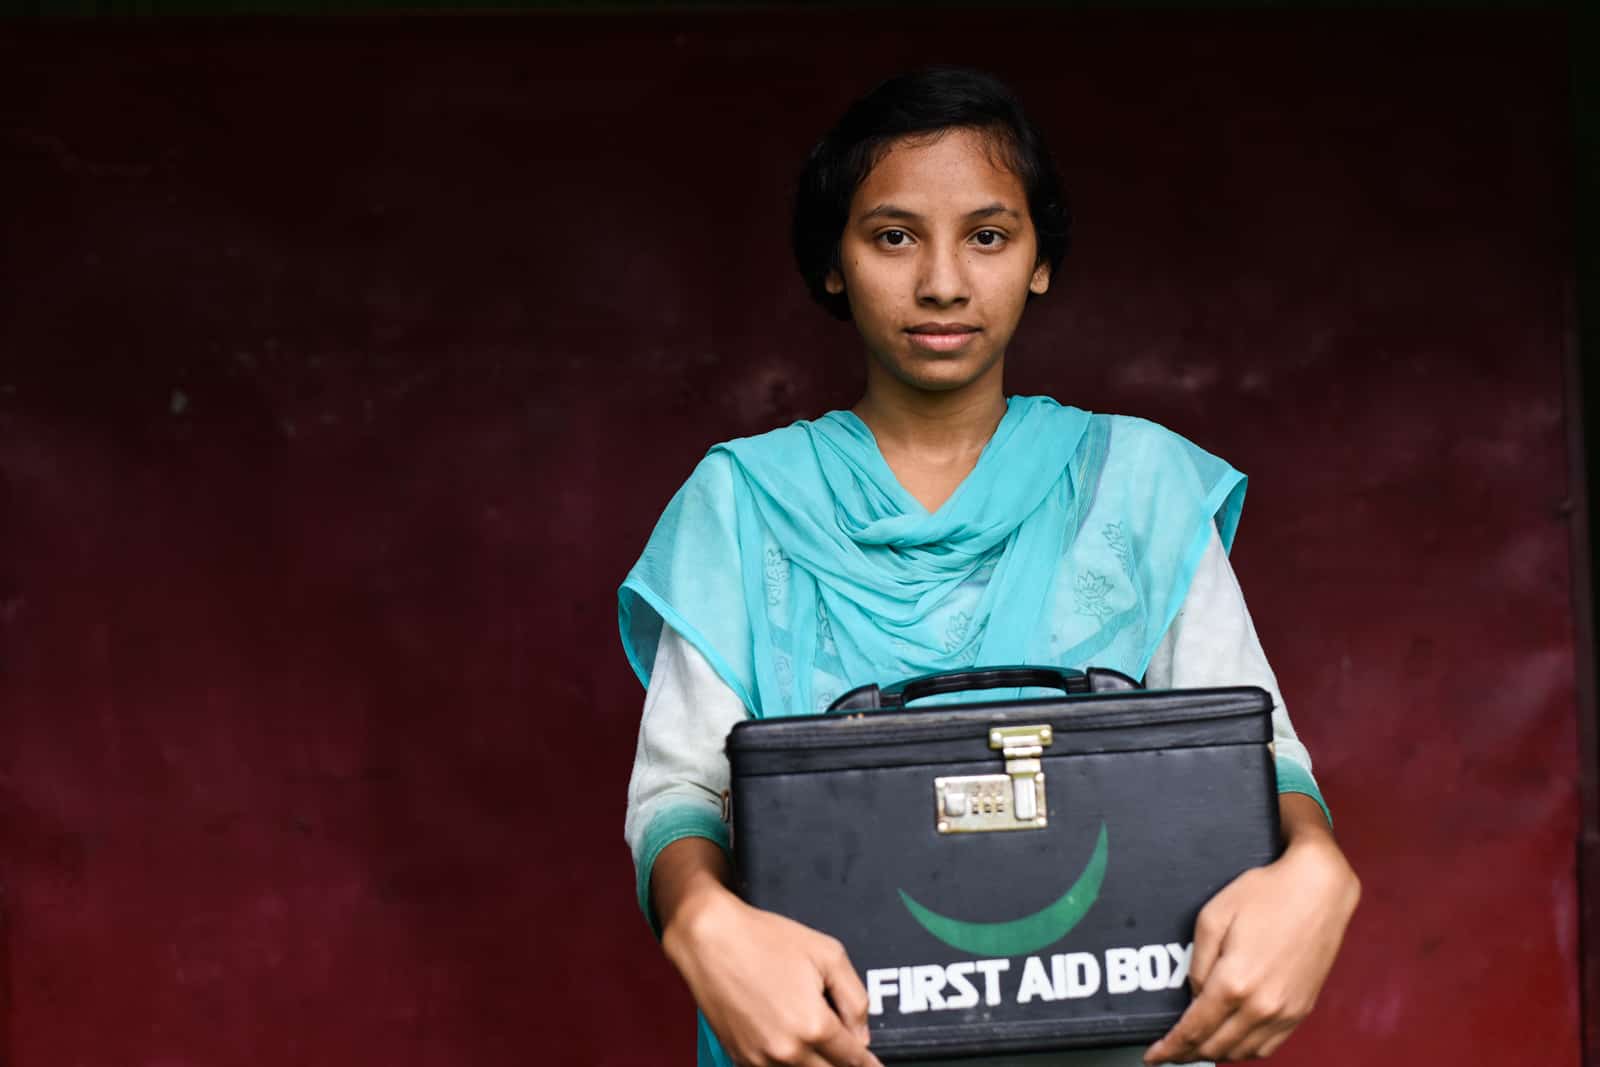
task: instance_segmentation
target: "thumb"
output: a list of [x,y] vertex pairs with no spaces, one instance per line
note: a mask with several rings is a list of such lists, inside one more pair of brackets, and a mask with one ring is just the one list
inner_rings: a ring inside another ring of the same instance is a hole
[[817,960],[825,991],[842,1023],[864,1042],[870,1041],[868,1022],[869,1001],[867,992],[841,944],[830,938]]

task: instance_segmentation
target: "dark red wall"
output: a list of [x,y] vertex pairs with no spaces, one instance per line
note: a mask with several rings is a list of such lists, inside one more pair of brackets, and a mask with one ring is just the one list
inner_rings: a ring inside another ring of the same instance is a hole
[[851,402],[860,363],[852,333],[809,306],[785,253],[787,186],[803,150],[847,99],[886,72],[934,58],[986,64],[1013,80],[1059,149],[1080,223],[1072,258],[1014,346],[1011,388],[1162,420],[1244,468],[1253,481],[1235,559],[1259,625],[1367,893],[1319,1012],[1280,1058],[1286,1064],[1578,1063],[1575,721],[1562,385],[1569,161],[1560,24],[1524,17],[875,15],[11,25],[0,29],[0,879],[5,891],[9,1061],[18,1067],[690,1063],[690,1005],[636,913],[620,823],[641,695],[616,646],[613,593],[669,495],[709,443]]

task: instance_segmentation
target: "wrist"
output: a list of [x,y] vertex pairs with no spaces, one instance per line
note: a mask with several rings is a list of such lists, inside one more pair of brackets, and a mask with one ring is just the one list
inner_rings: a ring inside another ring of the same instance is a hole
[[1325,896],[1331,905],[1353,912],[1360,898],[1360,883],[1352,867],[1330,834],[1303,834],[1289,841],[1279,861],[1286,868],[1295,871],[1304,886]]
[[731,914],[745,907],[743,901],[731,890],[714,877],[706,877],[684,887],[676,906],[662,928],[661,944],[668,958],[681,969],[680,959],[711,930],[719,929]]

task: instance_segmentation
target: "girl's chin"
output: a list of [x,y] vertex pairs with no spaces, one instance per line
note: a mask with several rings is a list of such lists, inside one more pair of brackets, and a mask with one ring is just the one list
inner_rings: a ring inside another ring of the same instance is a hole
[[942,357],[919,354],[914,356],[895,360],[886,367],[892,377],[910,388],[928,392],[948,392],[968,387],[983,378],[999,360],[968,357]]

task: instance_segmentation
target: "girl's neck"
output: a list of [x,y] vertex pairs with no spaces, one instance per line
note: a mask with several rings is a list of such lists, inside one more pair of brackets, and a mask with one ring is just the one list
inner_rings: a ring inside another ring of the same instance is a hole
[[965,389],[941,393],[913,392],[909,390],[869,390],[851,410],[870,428],[881,450],[912,454],[931,459],[980,452],[993,434],[1008,407],[997,381],[993,388],[980,391]]
[[969,474],[1008,409],[998,374],[943,393],[911,389],[896,381],[890,384],[870,374],[866,394],[852,409],[872,433],[885,460],[899,482],[930,512],[936,510]]

